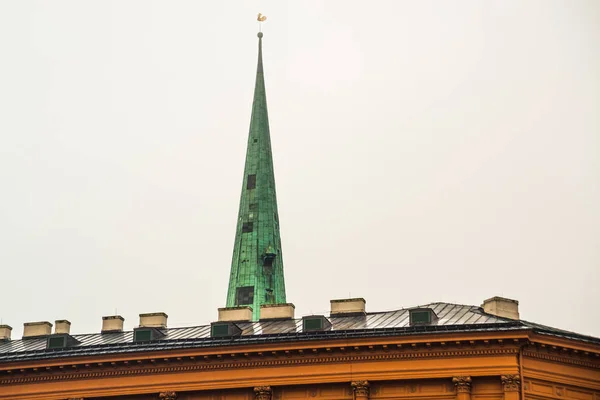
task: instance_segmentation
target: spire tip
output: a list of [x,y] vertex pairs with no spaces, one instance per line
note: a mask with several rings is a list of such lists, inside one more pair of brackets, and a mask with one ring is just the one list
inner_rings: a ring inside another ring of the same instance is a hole
[[263,33],[262,32],[258,32],[257,36],[259,37],[257,38],[262,38],[263,37]]

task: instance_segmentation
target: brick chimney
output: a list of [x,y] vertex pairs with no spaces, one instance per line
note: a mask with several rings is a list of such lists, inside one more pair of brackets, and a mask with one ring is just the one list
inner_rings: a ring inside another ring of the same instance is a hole
[[0,325],[0,342],[3,341],[7,341],[11,340],[11,337],[12,327],[8,325]]
[[113,316],[102,316],[102,328],[101,333],[110,333],[121,332],[123,331],[124,319],[121,315],[115,315]]
[[151,327],[163,329],[167,327],[167,321],[168,315],[163,312],[158,312],[154,313],[147,313],[138,315],[140,319],[139,326],[142,327]]
[[484,312],[500,317],[518,320],[519,318],[518,301],[516,300],[496,296],[485,300],[482,305]]
[[39,322],[32,322],[24,323],[23,338],[29,338],[47,336],[51,334],[51,330],[53,325],[47,321],[43,321]]
[[54,333],[57,334],[70,334],[70,328],[71,324],[72,323],[67,320],[56,320],[55,323],[55,329]]
[[330,301],[330,317],[338,316],[361,315],[366,315],[366,300],[363,298],[351,298],[349,299],[339,299]]
[[252,317],[253,311],[252,307],[246,306],[239,306],[235,307],[219,308],[218,311],[218,322],[247,322],[252,321]]
[[294,304],[290,303],[285,303],[283,304],[267,304],[261,305],[260,310],[260,320],[273,320],[292,319],[294,318],[295,308]]

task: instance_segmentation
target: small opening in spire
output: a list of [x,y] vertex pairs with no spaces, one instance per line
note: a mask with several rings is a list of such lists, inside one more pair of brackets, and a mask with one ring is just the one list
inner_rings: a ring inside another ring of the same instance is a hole
[[272,253],[268,253],[263,256],[263,268],[265,273],[268,274],[272,274],[273,266],[275,260],[276,254]]
[[256,174],[249,174],[247,180],[247,189],[254,189],[256,186]]
[[269,304],[275,303],[274,302],[274,296],[273,289],[271,288],[266,288],[265,293],[265,302]]
[[264,259],[264,263],[263,264],[264,266],[269,268],[272,267],[273,263],[275,258],[274,255],[270,257],[266,256]]
[[242,226],[242,233],[248,233],[253,231],[253,222],[244,222]]
[[254,287],[252,286],[247,286],[245,287],[241,287],[237,288],[237,305],[246,305],[253,304],[254,291]]

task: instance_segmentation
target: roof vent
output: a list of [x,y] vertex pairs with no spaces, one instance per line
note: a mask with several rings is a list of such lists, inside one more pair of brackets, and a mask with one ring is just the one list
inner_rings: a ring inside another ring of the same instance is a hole
[[518,320],[520,319],[518,307],[519,304],[517,300],[510,299],[496,296],[485,300],[482,305],[484,312],[500,317]]
[[250,322],[252,319],[252,314],[253,310],[252,307],[246,306],[241,306],[237,307],[218,308],[218,321],[221,322],[233,321],[238,322]]
[[166,335],[162,331],[156,328],[152,327],[140,327],[134,329],[133,334],[133,342],[146,342],[158,340],[162,339]]
[[260,320],[285,320],[294,318],[295,308],[294,304],[290,303],[285,303],[281,304],[267,304],[261,305],[260,310]]
[[417,308],[409,310],[410,326],[427,325],[435,324],[437,322],[438,318],[434,311],[430,308]]
[[57,334],[70,334],[70,328],[71,324],[72,323],[67,320],[56,320],[55,323],[55,327],[54,325],[55,330],[54,333]]
[[304,332],[325,331],[330,330],[332,326],[330,322],[325,316],[321,315],[313,315],[311,316],[306,316],[302,318],[303,333]]
[[43,321],[39,322],[32,322],[24,323],[23,338],[24,339],[36,338],[43,337],[47,336],[51,334],[51,329],[53,325],[47,321]]
[[46,349],[56,349],[70,347],[80,343],[79,341],[70,335],[65,333],[60,333],[48,336],[46,344]]
[[168,315],[163,312],[157,312],[155,313],[151,313],[139,314],[140,321],[139,324],[140,327],[146,327],[161,328],[163,329],[167,327],[167,323]]
[[102,328],[101,333],[105,334],[106,333],[118,333],[123,331],[124,318],[118,314],[114,316],[106,316],[102,317]]
[[0,325],[0,342],[3,341],[7,341],[11,340],[11,337],[12,327],[8,325]]
[[222,337],[226,337],[241,336],[242,331],[235,323],[231,322],[212,322],[211,325],[211,337],[219,338]]
[[366,315],[366,300],[363,298],[349,298],[351,299],[346,299],[330,300],[330,316],[337,316],[341,317],[346,316],[355,316]]

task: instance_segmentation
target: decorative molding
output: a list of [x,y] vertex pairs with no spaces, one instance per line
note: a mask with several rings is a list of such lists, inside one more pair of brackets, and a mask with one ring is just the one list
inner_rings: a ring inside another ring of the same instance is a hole
[[520,391],[521,379],[519,374],[514,374],[512,375],[501,375],[501,380],[503,387],[504,392],[516,392]]
[[148,366],[132,367],[132,360],[127,368],[123,365],[117,364],[109,370],[105,369],[98,371],[92,370],[101,367],[91,364],[85,367],[86,371],[59,374],[45,371],[28,371],[19,376],[15,374],[0,379],[0,385],[21,384],[29,383],[86,379],[168,373],[247,368],[278,367],[292,365],[305,365],[335,363],[347,363],[377,361],[390,361],[408,359],[456,357],[491,356],[518,354],[518,348],[483,348],[479,349],[438,351],[412,351],[388,352],[377,354],[368,353],[353,355],[323,356],[291,358],[276,358],[229,362],[207,362],[196,359],[187,361],[178,365],[158,366]]
[[259,387],[254,387],[255,400],[271,400],[272,396],[272,390],[270,386],[257,386]]
[[588,361],[571,357],[563,356],[555,354],[538,352],[540,351],[525,350],[522,354],[526,357],[541,359],[548,361],[558,362],[560,363],[580,366],[592,368],[600,368],[600,362]]
[[176,400],[177,398],[177,393],[174,391],[166,391],[164,392],[160,392],[159,395],[159,399],[162,400]]
[[452,381],[458,393],[471,393],[471,386],[472,380],[470,376],[457,376],[452,378]]
[[355,398],[361,397],[365,397],[368,398],[369,396],[369,390],[370,386],[369,382],[365,380],[360,380],[362,381],[355,381],[351,382],[351,387],[352,387]]

